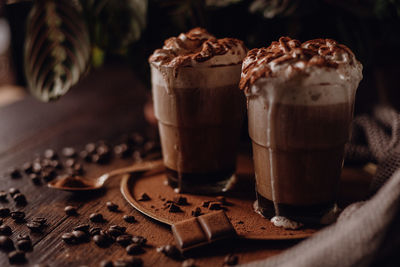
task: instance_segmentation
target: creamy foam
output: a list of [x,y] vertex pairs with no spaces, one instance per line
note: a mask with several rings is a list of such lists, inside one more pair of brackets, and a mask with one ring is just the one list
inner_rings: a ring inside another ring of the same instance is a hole
[[173,37],[166,40],[162,49],[156,49],[149,59],[149,62],[157,66],[165,66],[177,68],[177,67],[198,66],[202,67],[230,65],[235,64],[241,64],[242,60],[246,56],[247,50],[242,41],[234,38],[226,38],[218,39],[208,33],[205,29],[199,28],[195,28],[186,33],[182,33],[177,37]]

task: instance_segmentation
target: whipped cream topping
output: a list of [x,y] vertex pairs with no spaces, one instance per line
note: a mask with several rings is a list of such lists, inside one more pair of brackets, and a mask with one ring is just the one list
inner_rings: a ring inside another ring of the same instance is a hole
[[[249,51],[247,56],[243,61],[240,88],[245,90],[247,96],[259,94],[261,86],[257,86],[257,82],[265,86],[266,82],[276,90],[276,86],[288,88],[309,88],[309,91],[303,92],[304,97],[297,91],[292,93],[287,92],[280,98],[284,102],[301,102],[301,104],[315,103],[338,102],[335,98],[335,93],[329,93],[335,86],[339,88],[354,88],[354,90],[344,90],[352,94],[362,78],[362,66],[357,60],[351,50],[344,45],[338,43],[331,39],[316,39],[301,43],[297,40],[292,39],[288,37],[281,37],[278,42],[273,42],[268,48],[253,49]],[[340,95],[338,99],[344,99]]]
[[177,67],[198,66],[202,66],[206,67],[213,66],[222,66],[227,65],[240,64],[247,53],[247,49],[241,40],[230,38],[217,39],[212,35],[208,33],[205,29],[199,28],[195,28],[186,33],[182,33],[177,37],[172,37],[166,40],[162,49],[157,49],[149,58],[149,62],[157,66]]

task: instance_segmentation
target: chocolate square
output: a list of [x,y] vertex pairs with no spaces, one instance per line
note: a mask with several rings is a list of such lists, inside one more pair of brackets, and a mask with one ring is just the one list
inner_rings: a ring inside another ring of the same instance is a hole
[[178,246],[183,249],[207,241],[207,238],[200,225],[196,218],[190,218],[192,219],[185,220],[172,225],[172,231]]
[[235,235],[235,231],[232,225],[227,217],[223,211],[215,212],[197,217],[200,224],[207,236],[210,241],[225,237],[229,237]]

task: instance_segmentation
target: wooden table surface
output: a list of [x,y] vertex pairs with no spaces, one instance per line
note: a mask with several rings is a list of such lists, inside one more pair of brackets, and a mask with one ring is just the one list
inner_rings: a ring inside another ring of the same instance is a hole
[[[107,259],[114,259],[129,257],[123,247],[114,244],[107,248],[100,248],[92,242],[76,245],[65,244],[61,239],[62,233],[71,231],[74,226],[89,222],[89,215],[94,212],[101,212],[107,221],[99,224],[89,223],[105,228],[113,224],[125,226],[130,234],[145,236],[151,246],[140,257],[144,262],[144,266],[181,266],[182,262],[173,260],[155,251],[158,246],[175,243],[169,228],[145,217],[131,207],[123,198],[120,192],[118,180],[111,181],[105,190],[89,193],[76,194],[49,189],[44,185],[35,186],[25,174],[22,178],[11,179],[7,173],[11,168],[20,167],[27,161],[31,161],[38,155],[42,155],[46,148],[50,148],[60,152],[63,147],[71,146],[80,151],[87,142],[102,140],[115,144],[122,135],[136,131],[145,132],[145,121],[143,117],[143,107],[148,93],[129,68],[121,66],[114,66],[94,71],[74,88],[64,97],[54,103],[44,104],[30,97],[4,108],[0,109],[0,171],[1,178],[0,190],[8,191],[12,187],[17,188],[26,196],[28,203],[25,207],[16,207],[14,201],[8,196],[9,202],[0,204],[13,210],[22,210],[26,213],[27,221],[34,217],[45,217],[49,225],[40,233],[31,233],[25,223],[17,224],[9,217],[4,219],[4,224],[9,225],[13,231],[11,238],[15,241],[19,234],[29,234],[33,244],[33,251],[26,253],[27,262],[22,266],[30,266],[41,263],[50,266],[99,266],[100,261]],[[231,253],[239,256],[239,263],[244,263],[273,256],[298,243],[298,241],[242,241],[222,243],[202,249],[190,256],[196,260],[196,266],[222,266],[224,257]],[[346,202],[351,202],[365,195],[367,182],[358,172],[350,173],[342,187]],[[115,159],[110,164],[102,166],[94,164],[86,165],[87,176],[98,174],[117,167],[128,165],[133,161]],[[68,217],[63,210],[66,205],[74,205],[78,207],[78,216]],[[106,201],[112,201],[119,205],[121,212],[117,213],[108,211],[105,206]],[[138,222],[130,224],[121,219],[124,214],[133,214]],[[8,266],[9,262],[6,253],[0,251],[0,266]]]

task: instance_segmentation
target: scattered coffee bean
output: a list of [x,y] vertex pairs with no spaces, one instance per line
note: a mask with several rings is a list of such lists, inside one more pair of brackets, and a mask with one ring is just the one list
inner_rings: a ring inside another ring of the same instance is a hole
[[110,260],[104,260],[100,262],[100,267],[114,267],[114,265],[112,261]]
[[157,252],[161,252],[162,253],[168,257],[172,258],[173,259],[177,260],[181,258],[181,254],[179,250],[176,246],[172,245],[166,245],[157,248]]
[[174,200],[175,204],[183,206],[186,205],[188,205],[187,199],[186,197],[178,196],[179,197],[174,197]]
[[128,234],[124,234],[122,235],[121,235],[116,238],[116,242],[122,246],[126,247],[127,246],[131,244],[132,242],[132,236]]
[[26,226],[33,232],[41,232],[43,224],[42,226],[42,224],[38,222],[33,221],[26,224]]
[[23,171],[27,174],[31,174],[33,171],[33,166],[31,162],[25,162],[22,167]]
[[134,255],[143,254],[145,252],[143,248],[139,245],[135,244],[130,244],[130,245],[126,247],[126,250],[129,255]]
[[76,163],[75,159],[73,158],[69,158],[65,161],[64,166],[69,168],[73,167]]
[[196,207],[195,209],[191,211],[191,215],[194,217],[198,217],[198,216],[202,215],[202,212],[200,207]]
[[111,225],[109,228],[109,230],[117,230],[123,233],[125,233],[126,229],[126,227],[122,226],[115,225]]
[[109,229],[108,232],[111,236],[116,237],[117,237],[123,234],[123,232],[117,229]]
[[13,187],[9,189],[9,193],[12,198],[15,194],[20,193],[19,189],[15,188],[14,189]]
[[109,202],[106,202],[107,209],[111,211],[118,211],[118,207],[119,209],[118,205],[112,202],[108,201]]
[[32,221],[40,224],[44,226],[46,224],[47,220],[46,218],[42,217],[35,217],[31,219],[33,220]]
[[12,250],[14,249],[14,245],[12,240],[7,236],[3,235],[0,235],[0,249],[7,251]]
[[50,163],[50,166],[56,169],[62,169],[63,167],[62,163],[60,161],[56,160],[52,160]]
[[42,167],[40,163],[38,162],[34,162],[32,166],[32,172],[38,174],[40,174],[42,170]]
[[40,185],[41,184],[40,175],[39,177],[36,173],[32,173],[30,174],[29,175],[30,180],[31,178],[32,183],[36,185]]
[[124,215],[123,218],[126,222],[131,223],[137,222],[136,221],[136,220],[134,216],[132,215]]
[[13,196],[13,200],[15,201],[17,205],[23,206],[27,204],[27,201],[25,195],[21,194],[22,193],[18,193]]
[[142,267],[143,265],[143,261],[139,258],[131,258],[129,259],[119,259],[115,261],[114,262],[114,267]]
[[16,222],[24,222],[25,220],[25,213],[22,211],[14,211],[10,213],[12,219]]
[[0,225],[0,235],[9,236],[12,234],[12,230],[10,226],[6,225]]
[[75,230],[70,233],[74,236],[74,237],[77,242],[77,243],[81,243],[89,241],[89,236],[86,232],[78,230]]
[[57,174],[54,170],[48,169],[43,169],[40,173],[40,175],[45,182],[48,182],[54,179],[57,175]]
[[0,207],[0,217],[8,217],[10,214],[10,209],[5,207]]
[[50,149],[47,149],[46,151],[45,149],[44,156],[46,159],[51,159],[53,160],[57,158],[57,154],[54,150]]
[[73,230],[80,231],[89,232],[90,226],[89,224],[83,224],[79,225],[73,228]]
[[220,210],[222,209],[221,204],[220,202],[210,202],[209,207],[207,207],[211,210]]
[[139,201],[148,201],[152,199],[145,193],[143,193],[138,200]]
[[61,238],[64,242],[68,244],[72,244],[76,243],[76,241],[75,236],[71,233],[64,233],[61,237]]
[[66,214],[66,215],[70,216],[74,216],[77,215],[77,211],[76,207],[72,206],[66,206],[64,209],[64,210]]
[[21,178],[22,176],[19,170],[15,168],[11,170],[10,173],[10,177],[13,178]]
[[109,245],[110,244],[110,240],[104,235],[102,234],[98,234],[93,236],[93,240],[97,246],[101,247],[105,247]]
[[170,213],[174,213],[183,212],[181,208],[173,203],[172,202],[169,206],[168,212],[169,211]]
[[224,264],[230,266],[239,264],[238,263],[238,256],[236,255],[231,254],[227,255],[224,259]]
[[62,149],[62,155],[68,158],[71,158],[76,156],[76,152],[74,148],[70,147],[66,147]]
[[3,202],[7,202],[7,192],[3,191],[0,191],[0,201]]
[[103,215],[100,213],[92,213],[91,215],[90,213],[89,219],[90,221],[95,222],[103,222],[104,220]]
[[89,234],[92,236],[100,234],[100,233],[102,230],[101,228],[97,227],[91,227],[89,230]]
[[22,240],[31,240],[30,236],[25,234],[19,234],[17,238],[17,241]]
[[147,242],[147,239],[145,237],[141,236],[133,236],[132,238],[132,242],[136,244],[141,246],[145,246]]
[[91,162],[91,155],[85,150],[84,150],[79,153],[80,159],[81,157],[84,161],[88,162]]
[[90,154],[92,154],[96,152],[96,144],[94,143],[88,143],[87,145],[86,143],[85,150],[86,152]]
[[32,244],[30,239],[21,239],[23,240],[18,240],[16,244],[17,249],[25,252],[33,250],[32,249]]
[[189,258],[182,262],[182,267],[196,267],[195,262],[195,260],[191,258]]
[[22,251],[21,251],[16,250],[9,253],[8,256],[9,261],[11,264],[22,263],[26,262],[25,253]]

